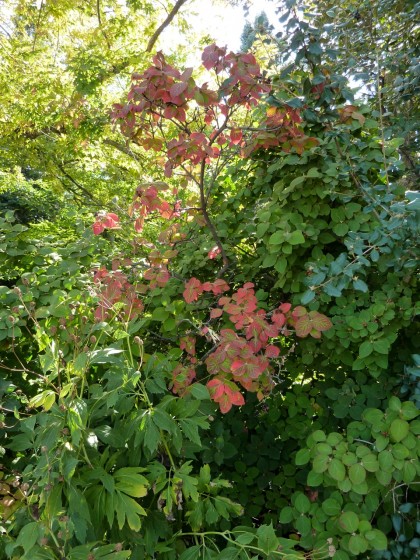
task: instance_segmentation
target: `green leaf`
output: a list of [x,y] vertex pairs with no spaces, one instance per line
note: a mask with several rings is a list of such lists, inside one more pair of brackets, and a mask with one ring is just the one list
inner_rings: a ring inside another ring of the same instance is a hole
[[234,560],[238,559],[240,554],[240,550],[236,547],[232,546],[230,546],[220,551],[217,555],[217,559],[224,560]]
[[201,547],[197,545],[194,546],[187,549],[179,556],[179,560],[197,560],[201,557],[200,553]]
[[373,351],[373,346],[371,342],[369,341],[365,341],[360,345],[359,350],[359,358],[363,359],[369,356]]
[[234,531],[235,537],[236,542],[243,545],[247,545],[251,543],[255,538],[255,535],[251,533],[247,532],[241,532],[237,537],[236,535],[236,531]]
[[170,314],[169,313],[166,309],[162,307],[158,307],[153,310],[152,316],[152,320],[156,321],[163,322],[168,318]]
[[295,464],[298,465],[304,465],[308,463],[309,462],[311,453],[309,449],[305,448],[304,449],[300,449],[297,453],[295,459]]
[[328,466],[328,472],[331,477],[335,480],[338,481],[342,481],[344,480],[346,475],[346,471],[345,467],[342,462],[338,459],[334,458],[335,459],[332,459]]
[[291,190],[305,182],[306,178],[306,175],[302,176],[300,176],[293,179],[287,188]]
[[313,432],[311,438],[316,442],[321,442],[326,440],[326,433],[321,430],[317,430]]
[[397,418],[391,424],[389,431],[390,436],[393,441],[398,442],[402,441],[406,437],[409,432],[410,427],[407,421]]
[[199,446],[201,445],[201,440],[199,436],[198,427],[197,422],[193,419],[180,419],[179,422],[181,428],[185,436],[191,441]]
[[288,506],[286,506],[281,510],[279,518],[279,522],[282,523],[290,523],[294,518],[294,511],[292,507]]
[[300,244],[305,243],[305,239],[301,230],[295,230],[287,237],[287,241],[292,245],[296,245]]
[[330,516],[334,516],[338,515],[341,511],[341,506],[338,501],[332,498],[328,498],[322,502],[321,506],[326,515]]
[[359,464],[354,464],[349,467],[349,477],[352,483],[356,485],[360,484],[365,481],[366,475],[366,470]]
[[339,520],[339,524],[341,528],[345,531],[349,533],[353,533],[357,530],[359,523],[359,519],[356,513],[350,511],[346,511],[340,516]]
[[285,235],[284,231],[280,230],[271,235],[268,241],[269,245],[281,245],[285,240]]
[[307,482],[308,486],[312,487],[316,487],[322,485],[323,481],[323,475],[322,473],[318,473],[312,470],[308,473],[307,480]]
[[339,237],[343,237],[347,234],[349,229],[347,224],[345,223],[338,223],[334,225],[332,229],[335,234]]
[[272,524],[268,525],[263,525],[259,527],[256,533],[258,540],[258,547],[260,548],[267,554],[276,550],[279,544],[279,541],[274,531]]
[[349,551],[356,556],[364,552],[368,549],[369,545],[367,541],[363,536],[359,535],[352,535],[349,540],[348,545]]
[[160,432],[152,421],[151,417],[149,415],[146,424],[145,422],[144,431],[144,444],[147,449],[152,453],[156,450],[160,442]]
[[129,527],[135,531],[139,531],[141,527],[141,520],[140,516],[147,516],[146,512],[134,499],[119,491],[114,494],[114,505],[117,516],[118,524],[120,531],[123,527],[126,520]]
[[387,550],[387,538],[385,534],[381,531],[377,529],[372,529],[371,531],[367,531],[364,535],[365,538],[368,542],[371,548],[377,550]]
[[294,506],[299,513],[306,513],[310,510],[311,504],[310,500],[308,498],[305,494],[301,493],[299,493],[296,498],[294,504]]
[[120,469],[119,469],[114,473],[115,485],[117,489],[133,497],[139,498],[145,496],[147,493],[147,488],[149,487],[149,483],[147,479],[138,472],[143,470],[142,468],[134,467],[125,467]]
[[369,472],[376,472],[379,468],[379,464],[376,456],[372,453],[366,455],[361,459],[361,463],[365,469]]
[[39,525],[36,521],[25,525],[19,532],[16,542],[16,546],[22,546],[26,554],[34,547],[38,539],[39,535]]
[[306,176],[309,178],[318,178],[322,176],[319,172],[317,168],[313,167],[309,169]]
[[295,524],[296,529],[302,534],[300,535],[304,536],[308,535],[311,533],[312,527],[311,521],[308,516],[301,515],[296,519]]
[[200,400],[210,400],[210,395],[208,390],[206,386],[199,383],[195,383],[191,385],[189,389],[189,393],[197,399]]

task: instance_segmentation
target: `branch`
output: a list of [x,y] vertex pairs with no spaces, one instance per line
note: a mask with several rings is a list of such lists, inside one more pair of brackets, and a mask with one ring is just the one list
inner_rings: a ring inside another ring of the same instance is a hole
[[100,0],[97,0],[96,4],[96,8],[99,25],[101,32],[103,35],[105,39],[109,50],[111,49],[110,43],[107,35],[104,29],[103,28],[100,11]]
[[205,221],[207,225],[216,244],[220,250],[222,257],[223,262],[223,266],[222,270],[223,272],[229,267],[230,263],[220,238],[213,223],[212,222],[207,211],[207,203],[204,191],[205,162],[204,159],[201,163],[200,176],[199,186],[200,192],[200,202],[202,214]]
[[59,163],[56,163],[57,166],[66,178],[72,183],[87,197],[100,206],[102,206],[101,202],[96,199],[88,190],[79,183],[71,176],[67,173],[63,166]]
[[146,50],[146,52],[151,52],[154,46],[160,35],[164,30],[172,21],[179,10],[188,0],[177,0],[173,8],[164,21],[156,30],[153,34],[148,43]]
[[115,141],[111,139],[104,139],[103,142],[106,145],[111,146],[115,148],[121,152],[136,160],[137,162],[139,159],[139,155],[138,155],[128,147]]

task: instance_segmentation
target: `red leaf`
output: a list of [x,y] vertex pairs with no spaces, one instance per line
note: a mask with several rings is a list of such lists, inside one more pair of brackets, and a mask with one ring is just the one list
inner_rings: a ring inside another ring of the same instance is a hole
[[283,313],[287,313],[291,308],[291,304],[289,303],[282,303],[279,307],[278,309]]
[[275,310],[272,316],[272,321],[279,329],[285,325],[286,321],[286,316],[279,310]]
[[207,383],[207,388],[209,389],[210,395],[213,400],[215,400],[219,398],[223,395],[224,391],[224,384],[222,380],[218,378],[213,379]]
[[104,231],[105,227],[102,223],[98,222],[95,222],[92,227],[94,235],[98,235],[102,233]]
[[201,295],[202,291],[202,286],[201,282],[197,279],[193,277],[186,283],[185,288],[183,295],[186,303],[191,303],[198,300],[199,295]]
[[170,93],[173,98],[179,96],[185,91],[187,87],[187,83],[185,82],[179,82],[175,84],[170,88]]
[[221,309],[219,309],[215,308],[217,309],[212,309],[210,313],[210,318],[212,319],[220,317],[223,313],[223,310]]
[[213,284],[213,286],[212,290],[215,295],[217,295],[229,290],[229,286],[226,281],[225,281],[221,279],[217,279]]
[[274,358],[278,357],[280,353],[280,349],[276,346],[272,345],[268,345],[266,348],[265,352],[265,356],[268,358]]
[[240,130],[232,130],[230,134],[231,145],[237,145],[241,142],[242,138],[242,131]]
[[214,246],[208,253],[208,258],[210,259],[214,259],[221,253],[221,249],[217,246]]

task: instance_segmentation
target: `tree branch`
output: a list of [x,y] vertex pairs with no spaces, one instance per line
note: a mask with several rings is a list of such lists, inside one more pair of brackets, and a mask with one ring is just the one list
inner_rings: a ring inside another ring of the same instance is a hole
[[217,246],[220,250],[223,262],[223,266],[222,270],[223,272],[229,267],[230,263],[220,238],[217,232],[215,227],[210,218],[207,209],[207,203],[204,190],[205,163],[204,159],[201,163],[199,186],[200,192],[200,204],[203,217]]
[[100,0],[97,0],[96,5],[97,16],[99,25],[101,32],[103,35],[107,44],[109,51],[111,48],[110,43],[107,35],[104,29],[103,28],[101,17],[100,8]]
[[115,148],[121,152],[138,161],[140,156],[133,151],[130,148],[111,139],[103,139],[103,144],[114,147]]
[[56,163],[57,166],[66,178],[80,190],[84,195],[90,199],[96,204],[100,206],[102,206],[101,202],[96,199],[88,190],[79,183],[71,176],[70,176],[64,168],[60,163]]
[[177,0],[173,8],[164,21],[156,30],[153,34],[148,43],[146,50],[146,52],[151,52],[154,46],[160,35],[164,30],[172,21],[179,10],[188,0]]

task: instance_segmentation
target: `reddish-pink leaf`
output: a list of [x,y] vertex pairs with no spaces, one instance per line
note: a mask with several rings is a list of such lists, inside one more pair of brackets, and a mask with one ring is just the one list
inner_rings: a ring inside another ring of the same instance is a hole
[[221,279],[217,279],[213,284],[212,290],[215,295],[217,295],[229,290],[229,286],[226,281]]
[[271,319],[272,321],[279,329],[285,325],[286,321],[286,316],[279,310],[275,310],[273,314]]
[[289,303],[282,303],[279,307],[278,309],[283,313],[287,313],[291,308],[291,304]]
[[268,345],[266,348],[265,352],[265,356],[268,358],[274,358],[278,357],[280,353],[280,349],[276,346],[272,345]]
[[92,227],[94,235],[98,235],[102,233],[103,232],[105,228],[103,224],[99,222],[95,222]]
[[210,318],[212,319],[220,317],[223,313],[223,310],[221,309],[215,308],[217,309],[212,309],[210,313]]
[[187,87],[187,83],[185,82],[178,82],[173,85],[170,89],[170,93],[172,97],[172,98],[180,96],[186,89]]
[[208,253],[208,258],[210,259],[214,259],[221,253],[221,249],[217,246],[214,246]]
[[232,130],[230,134],[230,138],[232,146],[233,145],[238,145],[241,141],[243,136],[241,130]]
[[193,277],[186,283],[185,288],[183,295],[186,303],[191,303],[198,300],[199,295],[201,295],[202,291],[202,286],[201,282],[197,279]]
[[224,391],[224,385],[223,381],[219,378],[214,378],[207,383],[207,387],[209,390],[210,395],[213,400],[215,400],[219,398],[223,395]]

